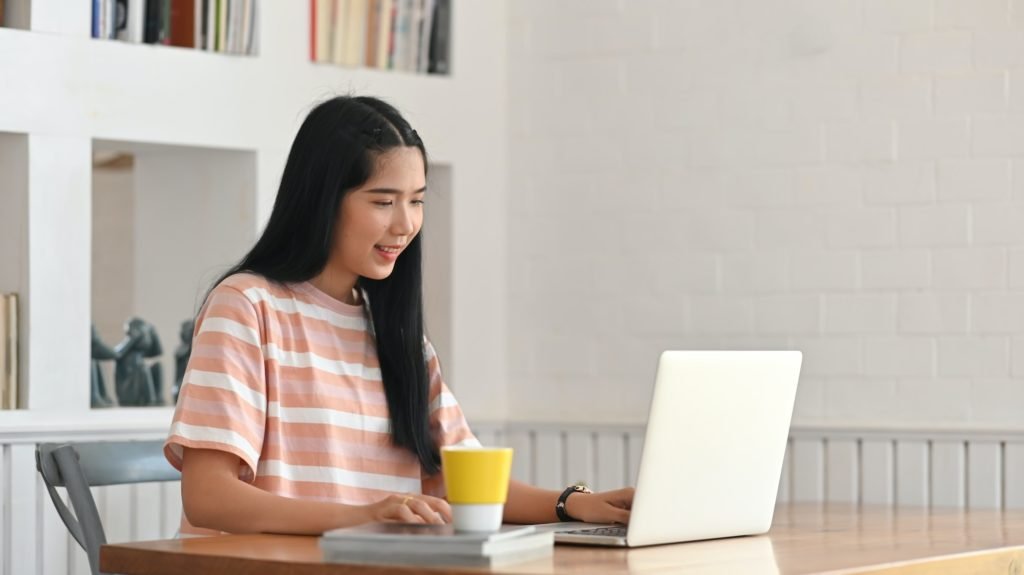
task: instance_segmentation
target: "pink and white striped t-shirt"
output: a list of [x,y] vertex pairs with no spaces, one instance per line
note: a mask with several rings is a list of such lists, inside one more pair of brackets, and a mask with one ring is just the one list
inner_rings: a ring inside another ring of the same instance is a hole
[[[181,469],[183,447],[213,449],[236,454],[240,459],[239,478],[267,491],[282,496],[350,504],[368,504],[394,493],[424,493],[443,497],[443,482],[439,474],[427,477],[413,453],[391,445],[389,417],[371,322],[364,306],[344,304],[306,283],[279,285],[253,274],[235,274],[213,289],[198,319],[191,355],[164,452],[173,467]],[[424,342],[430,382],[430,424],[435,442],[440,445],[479,445],[454,398],[442,380],[439,363],[431,344]],[[204,533],[182,520],[182,533]]]

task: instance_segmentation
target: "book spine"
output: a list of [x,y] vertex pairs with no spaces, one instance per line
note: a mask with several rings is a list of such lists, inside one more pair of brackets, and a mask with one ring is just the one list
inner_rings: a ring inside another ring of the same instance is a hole
[[8,391],[10,384],[7,377],[8,369],[8,320],[9,322],[6,300],[9,294],[0,294],[0,410],[8,409],[7,401]]
[[242,0],[243,5],[242,10],[242,17],[240,21],[241,32],[240,33],[241,42],[239,48],[239,53],[244,54],[251,54],[253,28],[255,4],[255,0]]
[[106,21],[107,25],[104,34],[104,38],[109,39],[117,39],[118,21],[117,15],[118,5],[118,0],[106,0]]
[[377,46],[376,67],[384,69],[388,68],[388,53],[391,40],[392,19],[393,9],[393,0],[381,0],[380,3],[378,28],[377,37]]
[[229,0],[217,0],[218,5],[217,22],[216,51],[222,53],[227,51],[227,25],[229,5]]
[[204,0],[206,18],[204,22],[204,50],[209,51],[215,51],[216,24],[217,0]]
[[250,30],[249,41],[247,45],[246,52],[248,54],[256,54],[258,51],[259,42],[258,9],[258,2],[255,0],[251,0],[251,9],[249,13],[249,20],[247,24]]
[[315,38],[314,61],[319,62],[323,62],[330,61],[332,56],[333,34],[340,33],[334,29],[335,7],[337,3],[330,0],[315,0],[316,3],[314,24],[315,28]]
[[309,0],[310,6],[310,22],[309,37],[310,39],[309,50],[310,61],[316,61],[317,31],[317,0]]
[[380,27],[379,23],[380,19],[381,4],[380,0],[370,0],[368,10],[366,25],[366,42],[364,47],[365,59],[365,66],[373,68],[377,66],[378,49],[378,36]]
[[100,38],[101,9],[101,0],[92,0],[92,21],[91,38]]
[[417,72],[422,73],[428,73],[430,43],[432,36],[436,0],[425,0],[424,9],[424,17],[422,27],[417,65]]
[[330,26],[330,35],[331,41],[330,54],[321,59],[337,64],[345,64],[346,60],[345,42],[346,34],[346,25],[349,6],[349,0],[332,0],[330,7],[332,14]]
[[436,3],[430,49],[428,72],[438,74],[449,74],[450,27],[451,7],[449,0],[436,0]]
[[170,5],[170,44],[174,46],[185,47],[193,47],[194,43],[195,15],[195,0],[171,0]]
[[161,13],[159,0],[146,0],[144,19],[145,20],[144,39],[144,43],[155,43],[159,40],[160,22]]
[[145,0],[128,0],[127,7],[127,28],[126,37],[127,41],[135,43],[141,43],[144,41],[145,19]]
[[193,48],[202,50],[203,25],[205,14],[203,6],[203,0],[194,0],[193,11],[194,16],[193,25]]
[[161,23],[159,43],[166,45],[170,45],[171,41],[171,4],[172,0],[161,0]]
[[7,409],[17,409],[19,400],[18,387],[19,372],[18,357],[19,350],[18,333],[18,294],[5,294],[3,300],[3,305],[6,311],[6,321],[4,338],[5,352],[7,359],[3,377],[6,387],[3,402]]

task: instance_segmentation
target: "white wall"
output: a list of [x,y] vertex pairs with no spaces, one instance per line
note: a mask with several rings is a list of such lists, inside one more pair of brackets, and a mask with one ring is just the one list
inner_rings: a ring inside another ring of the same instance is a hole
[[513,419],[642,421],[658,351],[664,348],[797,348],[806,352],[795,422],[1021,428],[1024,422],[1024,195],[1024,2],[1017,0],[714,0],[551,2],[527,0],[510,3],[511,182],[509,228],[510,414]]

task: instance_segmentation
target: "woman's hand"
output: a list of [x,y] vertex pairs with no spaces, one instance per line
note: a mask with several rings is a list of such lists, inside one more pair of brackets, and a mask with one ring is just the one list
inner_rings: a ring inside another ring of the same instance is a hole
[[451,508],[448,503],[442,499],[425,495],[415,494],[394,494],[367,506],[370,521],[428,524],[443,524],[452,522]]
[[629,487],[616,490],[590,494],[586,493],[573,493],[566,500],[566,513],[577,520],[590,523],[613,523],[628,524],[634,493],[634,488]]

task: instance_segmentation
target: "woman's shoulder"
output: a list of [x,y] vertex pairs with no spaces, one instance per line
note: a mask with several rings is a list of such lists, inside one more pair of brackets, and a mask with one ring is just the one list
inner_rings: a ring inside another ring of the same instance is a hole
[[213,292],[224,291],[233,291],[242,293],[251,301],[256,302],[268,294],[278,298],[291,296],[291,291],[288,286],[273,281],[261,275],[249,272],[239,272],[226,277],[214,288]]

